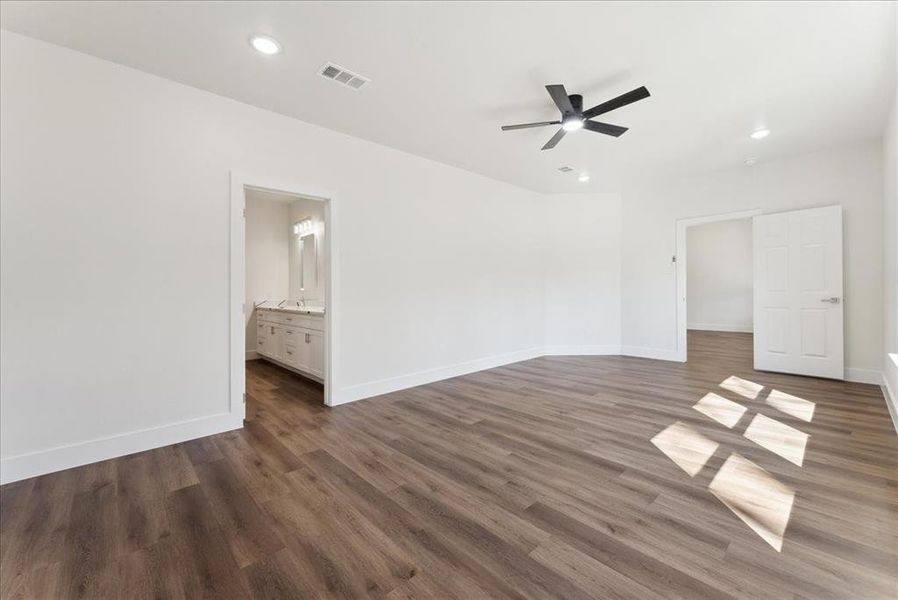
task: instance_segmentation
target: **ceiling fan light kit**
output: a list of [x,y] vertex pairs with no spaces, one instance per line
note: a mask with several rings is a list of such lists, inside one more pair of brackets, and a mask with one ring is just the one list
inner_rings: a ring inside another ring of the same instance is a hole
[[628,128],[606,123],[590,120],[594,117],[614,110],[650,96],[649,91],[643,86],[583,111],[583,96],[578,94],[568,95],[563,85],[555,84],[546,86],[547,91],[561,113],[561,119],[556,121],[548,121],[523,124],[501,126],[502,131],[507,131],[553,125],[562,125],[559,129],[541,149],[546,150],[554,148],[567,132],[583,129],[616,137],[622,135]]

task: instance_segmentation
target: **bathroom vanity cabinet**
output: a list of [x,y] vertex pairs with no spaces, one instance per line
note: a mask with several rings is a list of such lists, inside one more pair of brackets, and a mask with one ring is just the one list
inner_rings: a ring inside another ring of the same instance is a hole
[[261,356],[316,380],[323,381],[325,361],[324,350],[324,315],[313,312],[302,312],[290,309],[257,308],[257,352]]

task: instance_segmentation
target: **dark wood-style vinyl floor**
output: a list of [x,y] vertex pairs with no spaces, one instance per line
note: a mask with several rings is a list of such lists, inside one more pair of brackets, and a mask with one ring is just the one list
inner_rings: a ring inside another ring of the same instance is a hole
[[263,361],[248,364],[248,418],[245,429],[2,486],[0,493],[0,593],[3,598],[427,598],[475,600],[482,598],[687,598],[885,599],[898,597],[898,441],[878,387],[752,371],[750,334],[691,333],[688,364],[619,357],[545,357],[329,409],[321,405],[321,388]]

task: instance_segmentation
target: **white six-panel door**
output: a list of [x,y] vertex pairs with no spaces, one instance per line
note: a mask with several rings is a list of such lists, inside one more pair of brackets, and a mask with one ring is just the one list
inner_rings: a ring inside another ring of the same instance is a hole
[[831,206],[754,217],[754,369],[843,379],[842,215],[840,206]]

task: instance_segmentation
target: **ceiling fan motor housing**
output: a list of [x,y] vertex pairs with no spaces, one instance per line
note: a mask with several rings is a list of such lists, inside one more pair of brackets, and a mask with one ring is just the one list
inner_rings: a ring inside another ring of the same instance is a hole
[[583,96],[578,94],[573,94],[568,96],[571,104],[577,116],[582,115],[583,105]]

